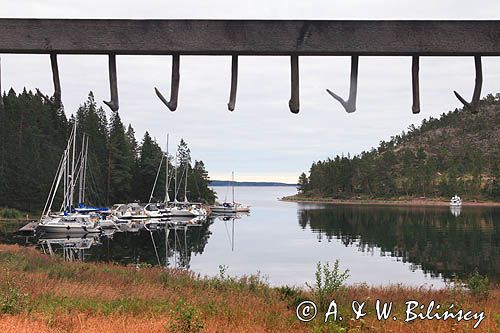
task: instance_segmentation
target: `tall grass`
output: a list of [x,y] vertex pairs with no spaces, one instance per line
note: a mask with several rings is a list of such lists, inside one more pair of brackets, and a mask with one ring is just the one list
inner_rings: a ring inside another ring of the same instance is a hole
[[[416,321],[409,325],[400,320],[377,321],[373,309],[361,320],[353,320],[350,308],[352,300],[365,301],[373,307],[374,300],[378,299],[395,304],[395,313],[399,316],[404,313],[403,303],[407,300],[414,299],[427,304],[432,300],[444,304],[454,303],[465,308],[485,311],[486,318],[476,332],[498,332],[500,327],[500,289],[496,286],[489,286],[489,298],[474,295],[467,289],[451,289],[410,288],[399,285],[387,287],[370,287],[366,285],[347,286],[325,293],[325,301],[333,297],[337,301],[343,321],[324,323],[324,317],[320,315],[312,322],[302,323],[295,318],[295,307],[303,300],[315,300],[315,292],[295,287],[272,288],[258,275],[239,278],[229,276],[225,266],[217,277],[203,277],[186,270],[121,266],[112,264],[68,263],[59,258],[46,256],[35,249],[20,247],[16,245],[0,245],[0,302],[5,305],[0,316],[0,332],[231,332],[362,332],[369,331],[426,333],[435,332],[468,331],[472,325],[464,322],[442,321]],[[327,268],[330,274],[336,266]]]

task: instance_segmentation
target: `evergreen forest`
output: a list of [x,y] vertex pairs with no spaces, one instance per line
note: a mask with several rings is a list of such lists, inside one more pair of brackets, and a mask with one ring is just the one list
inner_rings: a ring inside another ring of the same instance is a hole
[[[58,108],[40,94],[25,90],[18,94],[12,89],[3,95],[3,108],[0,102],[0,207],[8,207],[30,212],[41,211],[43,207],[75,121],[77,122],[77,147],[81,142],[83,132],[89,137],[86,189],[86,204],[109,206],[115,203],[140,202],[148,202],[157,174],[159,174],[152,201],[163,201],[165,197],[166,177],[166,159],[169,164],[169,196],[172,201],[177,194],[177,199],[183,201],[185,192],[184,182],[187,172],[188,178],[186,195],[189,201],[211,203],[215,201],[215,194],[209,187],[209,177],[203,161],[191,160],[190,149],[183,139],[178,145],[176,155],[169,154],[168,158],[158,142],[147,131],[139,142],[131,125],[125,126],[119,113],[115,112],[108,118],[102,107],[97,104],[91,91],[87,99],[72,116],[67,117],[63,108]],[[177,165],[177,192],[174,188],[174,164]]]
[[353,156],[341,154],[325,160],[313,162],[308,173],[304,172],[300,175],[298,183],[299,195],[304,196],[343,199],[360,198],[409,198],[413,197],[444,198],[457,194],[469,200],[489,200],[500,201],[500,94],[490,95],[481,100],[479,113],[475,114],[466,109],[457,109],[443,114],[437,119],[432,117],[423,120],[420,126],[410,125],[407,130],[393,136],[387,141],[381,141],[377,147]]

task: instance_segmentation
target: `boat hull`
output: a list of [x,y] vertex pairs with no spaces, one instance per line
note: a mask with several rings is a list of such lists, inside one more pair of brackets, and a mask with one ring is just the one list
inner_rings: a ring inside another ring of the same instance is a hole
[[55,224],[45,224],[39,225],[40,230],[46,233],[67,234],[79,234],[96,233],[100,233],[101,229],[98,227],[90,227],[86,226],[76,223],[59,223]]

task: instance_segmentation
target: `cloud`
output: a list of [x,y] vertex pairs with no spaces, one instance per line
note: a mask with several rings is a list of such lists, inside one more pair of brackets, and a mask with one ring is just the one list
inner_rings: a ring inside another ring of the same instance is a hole
[[[147,130],[164,146],[166,132],[171,134],[171,152],[182,136],[190,145],[193,159],[203,159],[213,179],[236,171],[239,180],[285,180],[293,183],[300,173],[308,170],[312,161],[343,153],[359,153],[404,130],[412,123],[419,124],[423,118],[440,114],[460,106],[452,92],[456,90],[471,98],[474,82],[473,58],[427,57],[421,59],[421,92],[422,114],[411,114],[411,59],[407,57],[360,57],[357,113],[347,114],[324,90],[328,88],[346,97],[349,89],[349,57],[300,57],[301,112],[296,116],[287,109],[290,90],[290,63],[288,57],[240,57],[237,107],[233,113],[227,111],[230,80],[230,57],[181,56],[181,79],[178,111],[171,113],[156,97],[153,88],[158,87],[167,97],[170,89],[170,72],[171,58],[167,56],[117,56],[121,116],[123,121],[132,123],[139,137]],[[354,0],[348,1],[209,1],[88,1],[84,2],[52,1],[2,1],[2,17],[107,18],[226,18],[353,19],[498,19],[500,6],[497,1],[444,1],[434,2]],[[74,112],[92,89],[98,101],[110,99],[106,56],[61,55],[59,59],[64,104],[68,113]],[[2,88],[14,87],[16,91],[39,88],[48,94],[52,91],[49,55],[2,55]],[[484,81],[483,94],[499,91],[500,63],[499,58],[484,58]]]

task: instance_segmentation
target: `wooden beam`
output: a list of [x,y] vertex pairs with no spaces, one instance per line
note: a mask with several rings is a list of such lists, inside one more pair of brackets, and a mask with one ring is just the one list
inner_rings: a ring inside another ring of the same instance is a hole
[[313,20],[140,20],[60,19],[0,19],[0,53],[15,53],[38,54],[54,52],[60,54],[100,54],[161,55],[171,54],[192,55],[286,55],[331,56],[341,55],[378,56],[468,56],[473,55],[500,56],[500,21],[335,21]]

